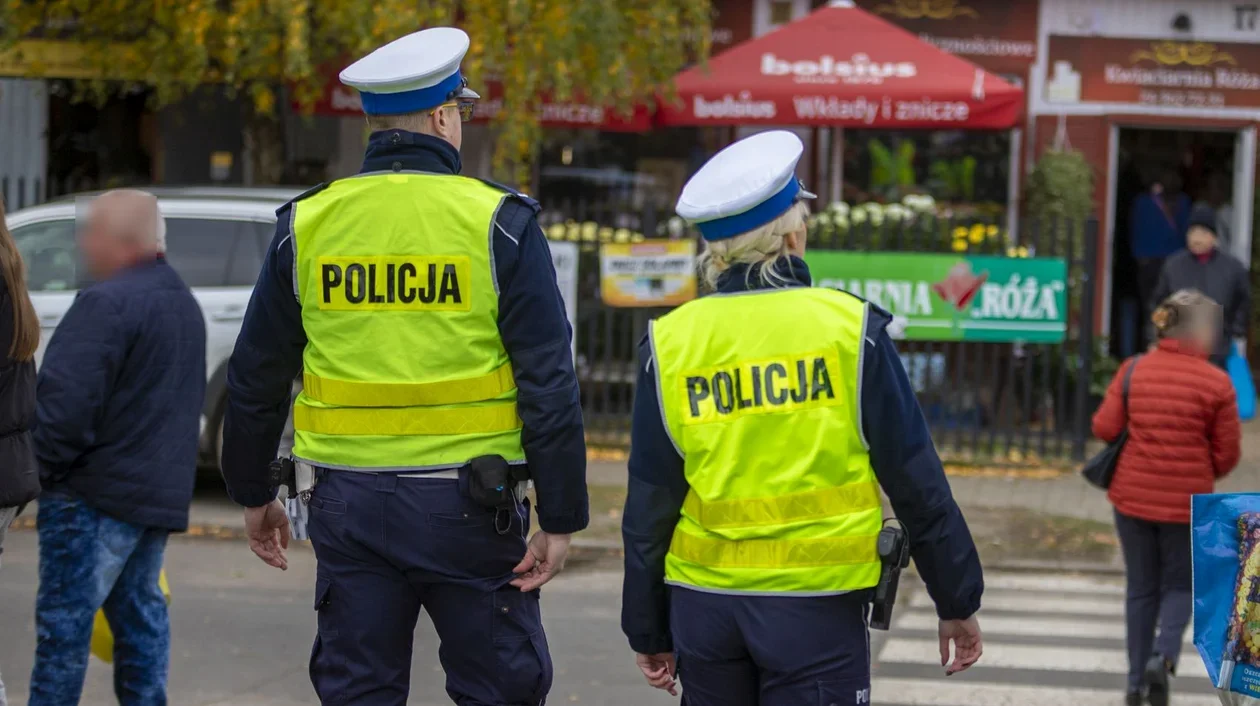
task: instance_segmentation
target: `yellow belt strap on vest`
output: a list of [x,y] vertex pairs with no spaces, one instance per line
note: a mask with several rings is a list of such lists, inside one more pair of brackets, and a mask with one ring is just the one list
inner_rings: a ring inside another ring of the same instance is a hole
[[876,535],[784,540],[719,540],[703,538],[676,529],[669,552],[682,560],[713,568],[757,568],[772,569],[814,567],[869,563],[879,561],[876,549]]
[[779,525],[838,516],[879,508],[881,504],[876,482],[856,482],[840,486],[791,494],[782,496],[704,502],[692,489],[685,498],[684,512],[707,529]]
[[493,400],[516,388],[510,362],[490,373],[477,377],[428,383],[390,383],[356,382],[324,378],[308,372],[303,375],[304,392],[307,397],[326,404],[347,407],[404,407],[450,405]]
[[411,408],[403,409],[381,408],[319,408],[299,404],[294,407],[294,426],[299,430],[323,435],[390,436],[460,435],[511,431],[521,427],[515,402],[472,407],[450,408]]

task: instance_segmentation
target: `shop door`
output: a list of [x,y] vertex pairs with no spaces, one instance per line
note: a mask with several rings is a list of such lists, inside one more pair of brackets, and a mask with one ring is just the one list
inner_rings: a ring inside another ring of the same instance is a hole
[[1230,244],[1231,251],[1245,265],[1250,265],[1252,257],[1252,246],[1253,200],[1255,192],[1256,154],[1256,127],[1251,127],[1238,131],[1235,140],[1232,207],[1233,213],[1232,231],[1234,235]]

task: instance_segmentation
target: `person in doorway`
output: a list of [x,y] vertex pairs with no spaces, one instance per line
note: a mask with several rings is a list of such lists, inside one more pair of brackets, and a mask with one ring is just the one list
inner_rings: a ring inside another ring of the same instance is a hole
[[[37,461],[34,453],[31,434],[35,418],[35,356],[40,338],[40,327],[26,287],[24,264],[14,241],[5,224],[4,202],[0,198],[0,560],[7,528],[25,505],[38,497],[40,489]],[[5,706],[6,698],[4,685],[0,680],[0,706]]]
[[68,706],[79,702],[86,672],[95,612],[102,607],[114,634],[114,689],[121,706],[165,705],[170,643],[169,618],[159,579],[168,534],[187,529],[196,469],[201,412],[206,384],[206,331],[202,313],[190,290],[164,259],[165,228],[155,197],[142,191],[122,190],[105,193],[92,202],[80,240],[83,258],[96,284],[81,290],[51,339],[38,374],[34,439],[43,490],[37,516],[40,549],[39,586],[36,604],[37,643],[28,706]]
[[702,276],[719,293],[689,302],[654,322],[640,348],[623,530],[625,557],[622,627],[648,684],[674,693],[679,673],[691,706],[775,706],[870,702],[869,603],[882,571],[875,540],[884,523],[880,492],[882,485],[909,537],[909,548],[938,612],[941,665],[949,675],[966,670],[982,656],[979,611],[984,584],[976,547],[950,488],[904,367],[887,331],[892,316],[847,292],[813,287],[805,260],[807,197],[794,173],[804,145],[790,131],[770,131],[736,142],[711,159],[684,187],[676,211],[697,227],[708,245],[701,261]]
[[[1234,391],[1228,376],[1206,360],[1219,336],[1220,306],[1198,291],[1182,289],[1162,301],[1152,316],[1159,343],[1151,353],[1125,361],[1112,380],[1091,425],[1095,436],[1111,443],[1127,428],[1129,434],[1107,494],[1115,509],[1115,520],[1127,572],[1126,635],[1129,663],[1127,705],[1139,706],[1145,694],[1152,706],[1168,706],[1169,676],[1176,670],[1186,626],[1191,616],[1190,496],[1213,492],[1214,483],[1232,470],[1241,457],[1241,429]],[[1126,404],[1122,382],[1133,367]]]
[[1185,246],[1185,235],[1191,209],[1190,198],[1181,190],[1181,179],[1174,171],[1169,170],[1153,183],[1148,192],[1138,195],[1133,202],[1130,214],[1130,249],[1137,263],[1137,286],[1141,307],[1139,321],[1148,321],[1156,301],[1154,293],[1165,260]]
[[1217,234],[1218,248],[1226,252],[1232,252],[1233,239],[1232,234],[1234,213],[1228,175],[1221,171],[1214,171],[1209,174],[1206,187],[1201,197],[1194,204],[1191,214],[1203,208],[1215,210],[1215,233]]
[[1164,264],[1150,303],[1154,306],[1176,291],[1187,289],[1197,290],[1221,305],[1223,324],[1220,337],[1210,348],[1212,362],[1223,369],[1232,344],[1238,346],[1240,352],[1246,350],[1246,340],[1252,303],[1248,271],[1238,260],[1221,248],[1216,230],[1218,221],[1217,215],[1211,208],[1199,207],[1193,212],[1187,232],[1186,249],[1168,258]]
[[[299,473],[316,478],[308,492],[309,534],[318,564],[315,583],[318,630],[310,657],[310,679],[323,704],[401,706],[408,702],[415,625],[423,608],[437,629],[448,696],[458,704],[540,705],[550,689],[553,672],[536,591],[562,569],[572,535],[589,523],[584,431],[568,321],[547,242],[537,222],[538,203],[514,191],[460,175],[464,122],[472,118],[477,98],[459,69],[471,41],[463,31],[443,26],[416,32],[377,49],[341,72],[341,81],[359,90],[372,133],[360,174],[311,189],[283,207],[229,365],[222,469],[231,497],[244,506],[250,547],[265,563],[285,569],[289,522],[270,469],[288,413],[291,382],[301,370],[305,384],[295,403],[292,458]],[[530,504],[523,491],[526,478],[536,484],[539,531],[529,538]]]

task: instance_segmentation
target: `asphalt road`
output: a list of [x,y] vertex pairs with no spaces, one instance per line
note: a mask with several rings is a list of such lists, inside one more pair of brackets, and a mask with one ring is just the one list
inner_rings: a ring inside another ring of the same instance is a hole
[[[315,557],[305,545],[291,554],[289,571],[281,572],[261,564],[240,541],[173,539],[168,548],[166,566],[172,592],[172,662],[168,699],[173,706],[308,706],[317,702],[306,671],[315,625],[312,607]],[[573,567],[543,590],[542,606],[557,671],[549,703],[630,706],[677,703],[676,699],[648,687],[642,680],[619,628],[620,574],[614,561]],[[34,645],[33,610],[37,579],[37,545],[35,532],[19,531],[8,534],[0,574],[0,667],[12,706],[25,706]],[[437,643],[430,625],[422,618],[416,636],[411,706],[449,706],[436,656]],[[114,703],[110,668],[92,658],[82,704],[94,706]]]

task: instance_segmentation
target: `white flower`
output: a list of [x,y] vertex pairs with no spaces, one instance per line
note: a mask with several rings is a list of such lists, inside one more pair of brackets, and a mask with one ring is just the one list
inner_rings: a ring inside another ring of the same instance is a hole
[[840,201],[835,201],[828,206],[828,210],[838,214],[848,214],[850,210],[850,206],[846,202]]
[[680,217],[675,216],[669,219],[667,228],[671,238],[679,238],[683,236],[686,228],[684,220]]
[[837,215],[835,218],[835,224],[838,228],[847,230],[850,226],[850,215],[846,213],[842,215]]
[[884,210],[885,217],[894,222],[898,221],[907,220],[913,216],[913,212],[907,207],[901,204],[889,204]]
[[833,221],[832,215],[825,211],[823,211],[816,215],[813,220],[814,223],[821,226],[828,227],[832,225]]
[[865,222],[867,220],[868,212],[867,210],[858,208],[860,209],[854,209],[849,215],[849,220],[854,224]]

